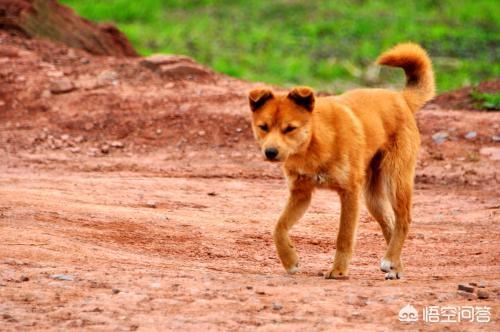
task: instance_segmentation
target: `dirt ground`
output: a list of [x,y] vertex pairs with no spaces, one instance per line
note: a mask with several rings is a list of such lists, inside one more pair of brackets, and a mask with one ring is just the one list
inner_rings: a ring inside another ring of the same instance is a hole
[[[263,162],[249,128],[246,93],[252,84],[221,76],[179,57],[145,62],[140,58],[98,57],[46,41],[30,40],[0,31],[0,148],[3,160],[0,166],[0,330],[264,330],[310,331],[475,330],[499,330],[500,260],[499,113],[450,110],[432,103],[417,115],[423,141],[417,172],[412,227],[402,255],[407,268],[404,280],[386,281],[378,265],[386,247],[378,225],[363,209],[349,280],[325,280],[322,275],[332,264],[339,213],[339,202],[334,192],[318,191],[306,216],[292,231],[302,262],[298,275],[286,276],[276,256],[270,232],[286,198],[286,187],[278,166]],[[424,306],[490,306],[490,323],[423,323],[421,316]],[[482,299],[457,292],[458,283],[483,283],[490,298]],[[408,303],[420,311],[419,323],[400,323],[398,311]]]

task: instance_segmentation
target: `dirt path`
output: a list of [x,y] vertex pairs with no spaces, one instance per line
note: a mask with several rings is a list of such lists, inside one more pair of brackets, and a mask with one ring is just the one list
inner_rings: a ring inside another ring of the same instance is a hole
[[[493,324],[498,327],[499,266],[498,241],[500,231],[498,197],[489,192],[467,192],[442,189],[420,189],[416,191],[414,224],[405,251],[407,277],[400,281],[385,281],[377,266],[384,249],[383,238],[375,221],[364,212],[361,217],[356,254],[352,262],[351,277],[348,281],[324,280],[321,275],[331,264],[338,222],[339,202],[334,193],[319,191],[307,216],[292,232],[301,256],[301,273],[292,277],[284,274],[274,252],[270,232],[286,193],[282,180],[215,179],[154,177],[133,173],[90,173],[41,171],[31,172],[25,169],[3,169],[0,178],[0,214],[2,241],[0,245],[0,292],[3,329],[89,328],[111,330],[120,329],[229,329],[354,330],[389,330],[404,327],[397,319],[398,312],[407,302],[420,309],[432,305],[486,305],[492,307],[495,322],[489,324],[469,323],[460,327],[467,329],[493,330]],[[485,281],[491,299],[468,301],[457,294],[457,283]],[[71,276],[71,281],[54,280],[56,274]],[[437,330],[443,328],[439,323],[425,327]],[[156,208],[149,207],[147,202],[156,204]]]

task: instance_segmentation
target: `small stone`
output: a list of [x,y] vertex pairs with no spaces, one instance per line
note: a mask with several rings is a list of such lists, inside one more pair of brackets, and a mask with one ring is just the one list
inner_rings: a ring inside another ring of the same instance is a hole
[[253,286],[246,286],[247,291],[248,290],[252,290],[253,288]]
[[443,131],[436,133],[433,136],[432,134],[432,138],[437,145],[438,143],[438,145],[443,143],[448,139],[449,135],[447,132]]
[[95,148],[89,148],[88,153],[89,156],[93,156],[94,157],[98,155],[99,155],[99,149]]
[[467,299],[468,300],[474,300],[476,298],[475,294],[460,290],[458,290],[457,294]]
[[207,195],[212,196],[216,196],[217,195],[216,192],[208,192]]
[[84,125],[84,129],[87,131],[89,131],[93,129],[94,128],[94,124],[91,122],[86,122]]
[[123,148],[124,146],[124,144],[120,141],[112,141],[111,144],[112,147],[117,148]]
[[79,153],[81,151],[80,147],[69,147],[68,150],[69,151],[76,154],[77,153]]
[[489,297],[489,293],[485,290],[480,289],[480,290],[477,291],[477,297],[480,299],[488,299]]
[[157,282],[156,283],[152,283],[150,286],[152,287],[150,288],[159,289],[161,286],[161,284]]
[[312,239],[311,242],[311,244],[315,245],[319,245],[320,243],[321,242],[317,239]]
[[46,89],[47,90],[43,90],[40,96],[42,98],[48,98],[52,96],[52,94],[50,90]]
[[473,139],[477,137],[477,132],[475,131],[469,131],[465,136],[465,138],[471,140],[469,139]]
[[102,144],[100,148],[101,152],[105,154],[109,153],[110,147],[108,144]]
[[484,281],[480,281],[478,285],[479,288],[485,288],[486,287],[486,283]]
[[201,136],[205,136],[206,132],[204,130],[200,130],[199,132],[198,130],[198,135]]
[[151,200],[146,202],[146,206],[151,208],[155,208],[157,207],[157,203],[155,201]]
[[62,136],[60,137],[62,141],[66,141],[68,140],[70,136],[67,134],[62,134],[64,135],[60,135]]
[[117,294],[120,293],[120,290],[116,288],[113,288],[112,291],[113,294]]
[[266,294],[265,291],[261,290],[256,290],[255,293],[259,295],[265,295]]
[[72,81],[67,78],[61,78],[51,82],[50,86],[50,90],[52,93],[59,94],[66,93],[74,90],[76,88],[75,87]]
[[283,305],[281,303],[277,302],[273,302],[272,305],[273,310],[278,310],[276,311],[283,309]]
[[157,135],[161,135],[162,133],[162,129],[156,129],[156,133]]
[[491,138],[493,142],[500,142],[500,135],[493,135]]
[[53,279],[65,281],[73,281],[74,279],[74,277],[70,275],[60,274],[56,274],[49,276]]
[[81,143],[85,141],[85,140],[84,136],[80,136],[82,135],[78,136],[73,140],[77,143]]
[[492,160],[500,160],[500,148],[498,147],[484,147],[480,149],[479,153],[482,155],[487,157]]
[[469,285],[476,287],[479,285],[475,282],[469,282]]
[[243,131],[242,128],[238,128],[240,127],[236,128],[236,132],[237,132],[239,133]]
[[106,70],[102,72],[97,76],[97,85],[100,86],[113,85],[117,85],[118,83],[118,73],[115,71],[110,70]]
[[64,76],[64,73],[62,71],[52,70],[53,71],[48,71],[47,74],[48,77],[56,78],[60,78]]
[[22,276],[20,279],[21,282],[26,282],[30,280],[29,277],[25,276]]
[[466,292],[473,293],[474,291],[474,287],[464,284],[459,284],[458,286],[458,290],[461,290]]

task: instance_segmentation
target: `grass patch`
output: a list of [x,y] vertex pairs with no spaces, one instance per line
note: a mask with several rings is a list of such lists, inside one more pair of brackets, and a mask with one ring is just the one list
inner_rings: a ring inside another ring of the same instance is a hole
[[[270,1],[258,0],[247,1],[241,0],[143,0],[139,1],[119,0],[62,0],[84,17],[97,21],[114,21],[127,35],[138,51],[144,55],[160,52],[188,55],[220,72],[252,81],[260,81],[283,85],[306,84],[322,90],[339,91],[355,85],[378,84],[380,77],[366,79],[369,66],[381,52],[399,42],[410,41],[421,43],[430,53],[434,60],[438,90],[442,92],[500,76],[500,12],[496,0],[443,0],[439,1],[423,0],[359,0],[317,1],[283,0]],[[403,77],[399,75],[389,75],[390,80],[396,76]]]
[[470,93],[471,98],[476,102],[475,106],[479,109],[485,110],[496,111],[500,110],[500,93],[482,93],[478,91],[474,90]]

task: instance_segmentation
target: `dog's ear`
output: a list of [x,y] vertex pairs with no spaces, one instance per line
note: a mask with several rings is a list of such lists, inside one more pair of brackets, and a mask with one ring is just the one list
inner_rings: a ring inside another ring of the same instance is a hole
[[272,91],[268,89],[260,88],[256,88],[258,89],[254,89],[249,92],[249,102],[252,112],[254,112],[261,107],[270,99],[274,97]]
[[314,105],[315,100],[314,93],[312,89],[308,87],[296,87],[290,91],[287,97],[288,98],[295,102],[296,104],[305,108],[309,111],[313,111]]

